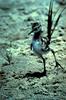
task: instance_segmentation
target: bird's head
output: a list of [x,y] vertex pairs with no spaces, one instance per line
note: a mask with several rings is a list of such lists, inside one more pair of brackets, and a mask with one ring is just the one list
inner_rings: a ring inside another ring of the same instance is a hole
[[43,32],[41,28],[41,24],[39,22],[35,22],[33,23],[32,24],[32,32],[34,32],[33,40],[34,39],[39,39],[41,35],[42,31]]

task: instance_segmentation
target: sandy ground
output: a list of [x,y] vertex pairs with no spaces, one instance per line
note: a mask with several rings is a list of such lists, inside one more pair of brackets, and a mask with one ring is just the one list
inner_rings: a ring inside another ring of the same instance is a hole
[[[49,0],[46,0],[44,3],[44,0],[24,0],[20,2],[17,0],[16,5],[9,9],[9,7],[5,9],[2,6],[0,9],[0,100],[66,100],[66,9],[63,13],[61,17],[57,27],[52,37],[52,41],[50,47],[52,47],[54,49],[58,62],[63,66],[64,70],[63,71],[60,67],[56,68],[54,67],[55,65],[54,58],[51,52],[47,53],[49,54],[44,55],[46,58],[46,62],[47,76],[41,77],[40,78],[34,77],[22,77],[25,75],[30,72],[30,73],[37,72],[42,72],[43,70],[43,64],[41,59],[34,55],[32,51],[30,49],[30,45],[33,34],[28,36],[28,34],[31,30],[31,24],[30,24],[33,20],[35,21],[39,21],[42,25],[43,33],[44,37],[46,35],[47,25],[47,16],[49,4]],[[65,5],[60,5],[56,2],[54,2],[53,12],[53,16],[56,13],[57,9],[63,9]],[[6,55],[10,55],[9,56],[11,60],[10,64],[8,63]],[[8,54],[6,54],[7,51]]]

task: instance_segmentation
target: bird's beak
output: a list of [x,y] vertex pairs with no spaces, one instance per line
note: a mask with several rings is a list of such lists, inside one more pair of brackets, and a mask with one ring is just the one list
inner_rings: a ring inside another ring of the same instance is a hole
[[30,35],[33,31],[32,29],[32,31],[27,34]]

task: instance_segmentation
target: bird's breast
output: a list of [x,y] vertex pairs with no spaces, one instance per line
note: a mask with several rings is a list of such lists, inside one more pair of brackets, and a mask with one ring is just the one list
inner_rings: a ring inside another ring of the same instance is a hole
[[43,52],[42,50],[42,46],[41,42],[37,41],[33,41],[32,44],[32,49],[35,53],[40,54],[44,53]]
[[45,53],[47,53],[47,49],[45,48],[46,46],[46,44],[42,44],[42,42],[38,40],[34,40],[36,41],[32,41],[32,50],[35,51],[33,52],[37,54],[41,54],[41,55]]

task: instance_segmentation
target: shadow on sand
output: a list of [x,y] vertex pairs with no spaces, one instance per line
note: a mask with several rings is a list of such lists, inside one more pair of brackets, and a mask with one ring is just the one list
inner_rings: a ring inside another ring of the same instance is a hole
[[32,72],[34,73],[30,72],[28,73],[26,73],[23,77],[23,78],[28,77],[35,77],[40,78],[44,76],[46,76],[44,72]]

